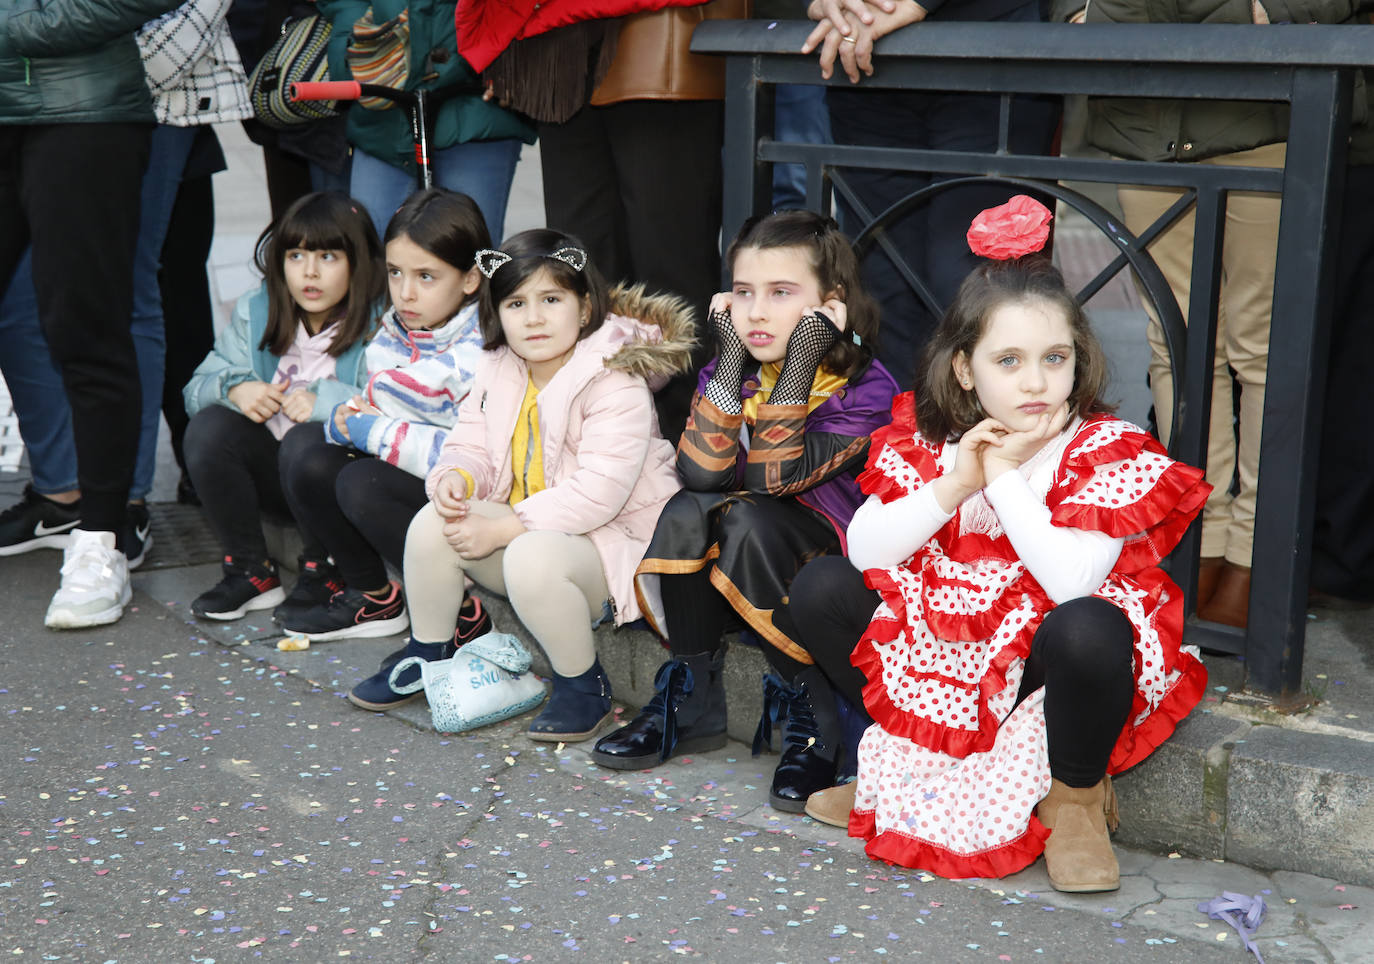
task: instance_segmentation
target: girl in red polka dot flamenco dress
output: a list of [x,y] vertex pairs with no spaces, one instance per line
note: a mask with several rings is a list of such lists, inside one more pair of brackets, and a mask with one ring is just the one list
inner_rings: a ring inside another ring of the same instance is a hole
[[[1109,776],[1142,761],[1199,701],[1207,676],[1194,648],[1181,646],[1182,592],[1158,566],[1202,507],[1209,491],[1201,470],[1173,461],[1147,432],[1112,415],[1104,401],[1106,360],[1082,310],[1042,251],[1051,213],[1022,195],[979,216],[968,233],[973,252],[987,259],[968,276],[926,351],[915,392],[897,397],[891,426],[876,431],[861,485],[868,497],[848,528],[849,560],[815,560],[826,572],[797,576],[807,586],[826,586],[817,616],[797,619],[811,631],[806,647],[842,690],[847,660],[866,677],[861,699],[875,722],[861,740],[857,782],[812,794],[806,811],[866,839],[870,856],[952,877],[1000,877],[1021,870],[1044,852],[1052,884],[1061,891],[1114,891],[1120,879],[1106,824],[1116,809]],[[847,634],[843,612],[863,614]]]

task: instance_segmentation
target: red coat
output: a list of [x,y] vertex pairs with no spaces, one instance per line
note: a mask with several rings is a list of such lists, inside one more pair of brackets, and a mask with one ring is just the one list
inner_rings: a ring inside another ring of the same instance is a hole
[[478,73],[485,70],[513,41],[530,37],[583,20],[611,18],[673,6],[697,6],[706,0],[458,0],[455,16],[459,52]]

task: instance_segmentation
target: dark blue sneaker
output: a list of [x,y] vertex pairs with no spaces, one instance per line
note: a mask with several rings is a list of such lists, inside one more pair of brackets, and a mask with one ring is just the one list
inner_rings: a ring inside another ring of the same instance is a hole
[[[400,659],[415,656],[429,662],[450,658],[457,651],[453,642],[426,644],[418,642],[412,636],[406,646],[391,663],[384,663],[377,673],[357,684],[347,695],[349,702],[365,710],[380,712],[411,701],[422,695],[422,690],[404,694],[397,693],[391,686],[390,679],[392,668]],[[409,665],[398,675],[397,684],[405,686],[419,679],[421,671],[419,665]]]

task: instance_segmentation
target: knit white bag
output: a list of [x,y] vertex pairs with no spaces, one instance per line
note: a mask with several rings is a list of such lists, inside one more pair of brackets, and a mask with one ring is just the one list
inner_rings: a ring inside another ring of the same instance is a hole
[[[426,661],[418,657],[408,657],[395,664],[389,677],[392,689],[401,694],[413,693],[423,687],[429,704],[434,728],[437,732],[454,733],[476,728],[521,714],[539,705],[545,697],[544,684],[529,670],[531,656],[515,636],[493,631],[466,644],[450,660]],[[409,684],[397,685],[397,677],[405,668],[419,663],[421,677]]]

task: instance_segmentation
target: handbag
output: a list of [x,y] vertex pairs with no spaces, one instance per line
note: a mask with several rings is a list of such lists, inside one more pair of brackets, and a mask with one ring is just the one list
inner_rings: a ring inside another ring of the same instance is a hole
[[336,101],[292,101],[289,96],[291,83],[328,80],[327,45],[331,32],[330,22],[318,14],[284,20],[278,38],[264,54],[249,78],[249,98],[255,115],[263,124],[276,129],[285,129],[336,116],[340,113]]
[[[389,679],[393,691],[405,695],[423,688],[429,703],[434,730],[445,733],[462,732],[519,715],[539,705],[545,698],[544,684],[529,670],[531,657],[519,640],[511,634],[492,632],[466,644],[450,660],[426,661],[419,657],[404,658],[393,667]],[[420,678],[409,684],[397,685],[397,676],[414,663],[420,666]]]
[[[373,10],[370,6],[365,14],[354,24],[346,48],[346,58],[353,79],[361,83],[404,89],[409,77],[410,32],[408,22],[408,7],[396,17],[381,23],[375,23]],[[358,102],[364,109],[379,110],[393,107],[395,102],[385,98],[375,97],[361,97]]]

